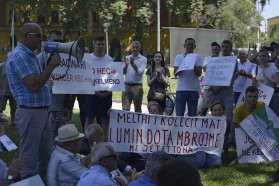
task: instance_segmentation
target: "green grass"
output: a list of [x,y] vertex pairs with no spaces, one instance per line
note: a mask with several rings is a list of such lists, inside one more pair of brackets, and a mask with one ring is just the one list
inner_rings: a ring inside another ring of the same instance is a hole
[[[211,170],[203,169],[199,170],[201,176],[202,182],[204,186],[254,186],[275,185],[279,185],[279,184],[266,184],[265,182],[266,178],[273,174],[279,166],[279,163],[271,163],[249,164],[236,164],[230,167],[228,166],[230,162],[236,158],[236,153],[234,149],[229,149],[229,159],[223,160],[223,164],[222,168],[216,169],[209,169]],[[16,128],[9,128],[8,124],[6,124],[6,133],[18,147],[19,145],[19,135]],[[0,158],[9,165],[11,162],[15,151],[11,152],[4,151],[6,152],[0,153]],[[79,131],[83,131],[79,121],[79,110],[74,109],[73,117],[72,119],[72,123],[75,123]],[[146,75],[144,75],[144,92],[145,90],[144,98],[145,102],[148,89],[146,82]],[[121,101],[121,93],[116,92],[113,96],[114,101]],[[170,79],[171,90],[175,92],[176,85],[176,80]],[[8,106],[4,113],[9,117],[9,106]],[[171,76],[173,76],[172,73],[173,69],[171,69]]]

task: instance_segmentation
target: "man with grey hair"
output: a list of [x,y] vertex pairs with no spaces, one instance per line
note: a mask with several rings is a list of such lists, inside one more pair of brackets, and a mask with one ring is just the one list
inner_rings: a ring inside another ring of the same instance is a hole
[[237,104],[238,99],[240,95],[243,90],[247,78],[252,78],[252,74],[251,76],[252,70],[256,65],[248,60],[248,55],[246,50],[245,49],[241,49],[238,53],[238,69],[237,76],[234,82],[234,103]]
[[116,169],[117,169],[117,163],[116,161],[117,157],[114,149],[111,144],[105,142],[101,142],[97,144],[92,148],[91,157],[91,159],[92,165],[90,169],[80,176],[80,179],[77,185],[80,186],[89,186],[93,185],[104,186],[115,186],[119,185],[123,186],[126,185],[125,182],[118,177],[116,175],[115,179],[111,178],[110,173],[112,171]]
[[163,151],[157,151],[150,154],[149,153],[145,167],[145,171],[143,175],[141,177],[134,181],[129,184],[128,186],[143,186],[141,185],[148,186],[155,186],[156,174],[157,171],[160,166],[166,161],[172,159],[172,156],[168,154]]
[[80,176],[87,170],[87,165],[89,168],[90,160],[90,155],[86,157],[82,157],[82,156],[78,154],[80,147],[81,138],[84,136],[82,133],[79,133],[74,124],[66,124],[58,129],[58,135],[55,139],[58,143],[58,144],[52,154],[49,163],[47,171],[47,184],[51,186],[59,186],[64,185],[71,186],[75,186],[79,180]]
[[140,53],[141,47],[141,43],[138,41],[133,41],[131,45],[131,50],[132,54],[125,57],[123,65],[123,72],[125,75],[125,90],[122,94],[122,109],[124,110],[128,110],[129,112],[131,105],[131,104],[133,100],[135,113],[136,112],[142,112],[141,108],[143,96],[143,88],[142,84],[143,82],[142,80],[144,72],[146,68],[147,62],[147,58],[141,55]]

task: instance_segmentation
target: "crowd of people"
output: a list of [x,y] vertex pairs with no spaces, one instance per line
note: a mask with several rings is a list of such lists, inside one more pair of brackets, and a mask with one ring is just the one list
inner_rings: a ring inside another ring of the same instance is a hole
[[[0,161],[0,185],[7,185],[14,181],[26,179],[38,174],[44,183],[51,186],[66,185],[129,185],[133,186],[142,185],[156,185],[160,186],[169,185],[202,185],[198,168],[220,168],[223,164],[220,156],[201,151],[187,155],[171,155],[161,151],[146,153],[132,153],[124,152],[117,156],[115,149],[108,141],[109,133],[109,114],[112,103],[112,91],[96,91],[94,95],[81,95],[53,94],[51,90],[54,79],[51,74],[61,63],[61,58],[58,53],[36,52],[40,47],[42,39],[42,28],[36,23],[24,23],[20,33],[20,40],[14,50],[9,53],[7,61],[0,66],[1,73],[0,92],[0,116],[1,122],[7,122],[7,118],[2,113],[9,98],[11,113],[11,127],[16,126],[20,136],[20,158],[15,157],[13,162],[8,170],[4,162]],[[269,106],[279,117],[279,91],[278,87],[279,77],[278,65],[279,47],[278,43],[272,43],[273,51],[270,58],[268,51],[261,49],[254,59],[249,60],[247,51],[243,49],[238,51],[238,59],[235,63],[232,79],[229,86],[205,86],[203,101],[198,105],[200,86],[199,78],[206,69],[210,59],[220,56],[232,56],[232,42],[226,39],[220,44],[214,41],[211,46],[212,55],[204,58],[202,62],[202,56],[194,52],[196,45],[194,38],[187,38],[184,43],[185,53],[177,55],[174,61],[174,74],[177,78],[177,82],[175,106],[176,116],[185,116],[185,109],[187,105],[187,115],[193,117],[198,116],[225,116],[227,121],[226,132],[224,136],[224,155],[228,153],[228,145],[234,145],[234,129],[238,127],[243,119],[264,103],[258,101],[258,87],[260,83],[275,89]],[[123,72],[125,76],[125,89],[122,93],[122,110],[129,111],[133,102],[135,112],[142,113],[143,91],[143,75],[146,74],[149,88],[147,96],[149,114],[163,115],[166,104],[166,89],[169,84],[170,71],[165,62],[163,52],[155,51],[151,66],[147,68],[147,58],[141,54],[141,43],[134,40],[131,44],[131,55],[123,57]],[[96,36],[92,43],[94,51],[90,54],[94,62],[113,62],[112,58],[105,53],[105,39],[101,36]],[[84,133],[79,133],[75,125],[71,123],[73,104],[75,96],[78,98],[80,109],[80,119]],[[63,42],[63,34],[58,30],[49,31],[48,40],[55,42]],[[110,172],[117,169],[128,174],[131,179],[126,182],[119,176],[111,176]],[[180,70],[180,66],[188,62],[195,64],[192,70]],[[234,108],[242,91],[245,91],[245,101]],[[252,79],[252,84],[247,89],[243,90],[247,78]],[[98,124],[93,125],[95,119]]]

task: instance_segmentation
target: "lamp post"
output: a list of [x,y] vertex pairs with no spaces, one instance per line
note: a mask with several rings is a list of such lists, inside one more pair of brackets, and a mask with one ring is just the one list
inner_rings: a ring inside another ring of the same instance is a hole
[[157,0],[157,51],[160,51],[160,0]]
[[104,31],[106,35],[106,46],[107,56],[108,54],[108,29],[110,25],[110,23],[106,22],[107,23],[103,23]]

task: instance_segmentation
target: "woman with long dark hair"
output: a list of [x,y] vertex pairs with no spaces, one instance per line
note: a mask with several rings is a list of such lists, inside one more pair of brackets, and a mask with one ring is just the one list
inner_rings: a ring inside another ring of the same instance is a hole
[[165,108],[166,96],[159,97],[156,95],[165,95],[165,91],[167,86],[168,86],[170,74],[169,70],[165,65],[164,57],[162,53],[163,52],[157,51],[154,53],[154,56],[151,64],[151,68],[148,68],[147,73],[146,71],[147,79],[147,83],[150,88],[147,97],[148,102],[154,100],[158,102],[161,106],[164,111]]

